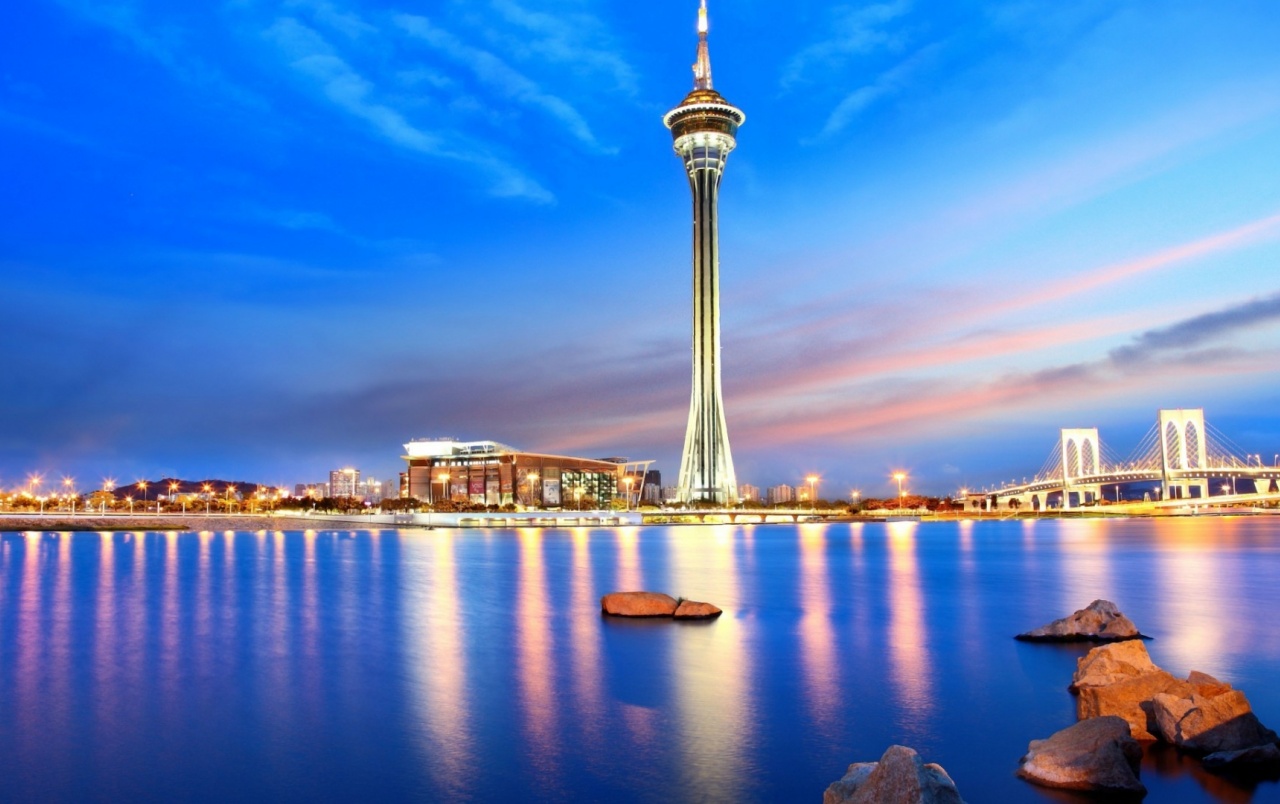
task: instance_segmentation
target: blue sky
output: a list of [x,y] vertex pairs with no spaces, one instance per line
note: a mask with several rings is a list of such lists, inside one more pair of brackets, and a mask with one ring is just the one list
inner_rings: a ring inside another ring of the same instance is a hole
[[[450,434],[560,453],[654,458],[674,482],[689,400],[689,191],[660,116],[691,89],[696,3],[487,0],[407,4],[318,0],[237,0],[209,3],[14,0],[0,35],[0,329],[5,363],[0,408],[0,482],[11,486],[33,470],[82,477],[228,476],[283,483],[312,480],[342,464],[389,476],[407,438]],[[763,486],[821,473],[824,496],[889,493],[889,472],[906,468],[914,490],[942,492],[1035,473],[1063,426],[1098,426],[1110,451],[1127,455],[1163,407],[1205,407],[1208,420],[1252,453],[1280,453],[1280,18],[1272,2],[777,3],[710,0],[715,87],[748,114],[722,185],[721,232],[725,393],[739,480]]]

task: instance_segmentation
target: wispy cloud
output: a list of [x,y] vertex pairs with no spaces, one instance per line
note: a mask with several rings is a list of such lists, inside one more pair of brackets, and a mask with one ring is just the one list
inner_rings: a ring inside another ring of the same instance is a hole
[[109,29],[128,42],[139,52],[159,63],[171,74],[188,83],[215,88],[224,95],[248,106],[266,109],[269,105],[259,95],[230,80],[220,71],[193,53],[192,40],[196,38],[193,33],[172,22],[145,21],[139,5],[122,0],[111,3],[76,0],[57,0],[61,5],[83,20]]
[[395,23],[408,34],[423,42],[467,69],[483,84],[507,99],[541,112],[560,123],[576,139],[593,150],[603,153],[614,153],[616,149],[604,146],[599,142],[584,118],[571,104],[559,97],[545,91],[534,81],[512,67],[504,60],[491,52],[467,43],[422,16],[402,14],[394,16]]
[[493,0],[491,6],[501,19],[516,30],[511,34],[500,36],[505,50],[522,59],[532,58],[573,66],[575,72],[607,76],[613,85],[605,89],[633,95],[638,91],[635,71],[622,56],[613,36],[598,17],[584,12],[558,9],[553,13],[531,10],[513,0]]
[[959,376],[941,380],[898,376],[897,381],[869,378],[854,392],[835,395],[809,392],[785,399],[763,392],[769,403],[735,418],[746,438],[757,444],[775,446],[793,441],[820,439],[848,440],[908,426],[916,433],[950,427],[966,420],[988,420],[1001,413],[1022,410],[1029,406],[1052,407],[1066,400],[1096,404],[1102,399],[1125,393],[1148,392],[1168,382],[1181,386],[1190,370],[1200,377],[1265,375],[1273,373],[1277,354],[1273,347],[1248,348],[1228,343],[1212,344],[1280,321],[1280,293],[1217,310],[1135,336],[1131,343],[1091,360],[1012,373],[992,379],[971,381]]
[[912,8],[911,0],[896,0],[890,2],[859,6],[843,5],[833,8],[830,13],[832,21],[821,28],[830,32],[827,37],[807,46],[790,59],[784,67],[781,83],[784,91],[808,80],[814,80],[814,73],[821,79],[829,78],[832,71],[840,69],[852,57],[880,51],[899,52],[906,44],[906,35],[900,31],[890,30],[889,24],[906,15]]
[[330,101],[348,113],[368,123],[385,138],[398,145],[430,156],[467,163],[484,171],[493,181],[491,192],[496,196],[528,198],[542,203],[553,200],[548,191],[517,168],[489,154],[468,147],[454,138],[413,125],[400,110],[375,99],[376,86],[353,69],[317,31],[289,16],[277,20],[266,32],[267,37],[278,45],[289,57],[293,68],[316,82]]
[[1201,315],[1170,326],[1145,332],[1136,338],[1133,343],[1112,351],[1109,356],[1112,363],[1123,367],[1148,361],[1155,357],[1172,351],[1189,349],[1233,334],[1280,322],[1280,292],[1266,297],[1258,298],[1221,310]]
[[930,67],[937,58],[942,46],[936,43],[918,50],[909,57],[878,76],[872,83],[859,87],[846,95],[831,112],[821,130],[814,137],[804,141],[805,144],[821,141],[841,132],[864,110],[879,100],[897,93],[909,84],[919,72]]

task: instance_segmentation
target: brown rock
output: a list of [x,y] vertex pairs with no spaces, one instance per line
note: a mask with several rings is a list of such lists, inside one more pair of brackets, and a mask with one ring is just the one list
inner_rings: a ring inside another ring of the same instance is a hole
[[1134,677],[1160,671],[1150,658],[1144,643],[1139,640],[1129,640],[1095,647],[1077,661],[1077,667],[1070,689],[1075,691],[1081,688],[1104,686]]
[[1118,641],[1138,638],[1142,636],[1134,624],[1120,612],[1114,603],[1104,600],[1095,600],[1086,608],[1034,630],[1017,635],[1017,639],[1031,641]]
[[1019,776],[1041,786],[1075,790],[1121,792],[1145,795],[1146,789],[1138,779],[1138,769],[1143,750],[1129,734],[1129,725],[1119,716],[1103,716],[1081,721],[1043,740],[1032,740],[1017,772]]
[[1193,688],[1186,682],[1176,678],[1166,671],[1157,668],[1154,672],[1130,677],[1102,686],[1089,686],[1080,688],[1077,700],[1077,715],[1080,720],[1105,716],[1119,716],[1129,724],[1132,736],[1137,740],[1152,741],[1157,739],[1155,724],[1152,714],[1152,699],[1159,694],[1190,695]]
[[601,601],[603,614],[626,617],[673,617],[677,608],[677,601],[667,594],[650,592],[617,592],[604,595]]
[[856,763],[850,765],[844,777],[830,785],[824,793],[823,804],[964,804],[954,783],[944,769],[935,763],[924,764],[915,750],[895,744],[889,747],[878,762]]
[[709,619],[717,617],[722,613],[721,609],[709,603],[686,600],[681,600],[674,613],[675,619]]
[[1244,692],[1232,690],[1213,697],[1207,697],[1194,692],[1187,696],[1159,694],[1152,699],[1152,709],[1157,733],[1160,738],[1186,751],[1205,754],[1237,751],[1276,742],[1277,735],[1262,725],[1254,714]]
[[1231,685],[1220,681],[1212,676],[1198,671],[1192,671],[1189,675],[1187,680],[1195,692],[1206,697],[1215,697],[1232,690]]

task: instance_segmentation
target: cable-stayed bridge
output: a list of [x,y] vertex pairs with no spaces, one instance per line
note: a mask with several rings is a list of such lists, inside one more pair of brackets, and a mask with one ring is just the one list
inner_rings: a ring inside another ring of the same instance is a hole
[[1261,453],[1248,453],[1205,421],[1203,409],[1160,409],[1156,422],[1128,457],[1121,458],[1102,444],[1097,428],[1064,428],[1037,476],[1019,483],[1013,481],[998,488],[961,492],[966,506],[1031,510],[1068,510],[1105,502],[1124,503],[1139,500],[1167,508],[1206,504],[1254,503],[1264,500],[1280,500],[1280,454],[1272,455],[1272,464],[1267,466]]

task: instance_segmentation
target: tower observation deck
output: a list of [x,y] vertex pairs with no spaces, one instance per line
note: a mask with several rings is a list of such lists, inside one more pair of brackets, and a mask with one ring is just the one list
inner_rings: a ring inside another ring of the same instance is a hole
[[702,0],[698,18],[697,60],[693,66],[694,88],[682,102],[664,116],[663,122],[673,135],[675,152],[684,160],[693,199],[693,350],[691,403],[678,482],[680,500],[731,504],[737,501],[737,485],[725,420],[721,376],[718,227],[718,191],[728,154],[735,148],[737,128],[745,121],[745,114],[714,91],[707,38],[708,26],[706,0]]

